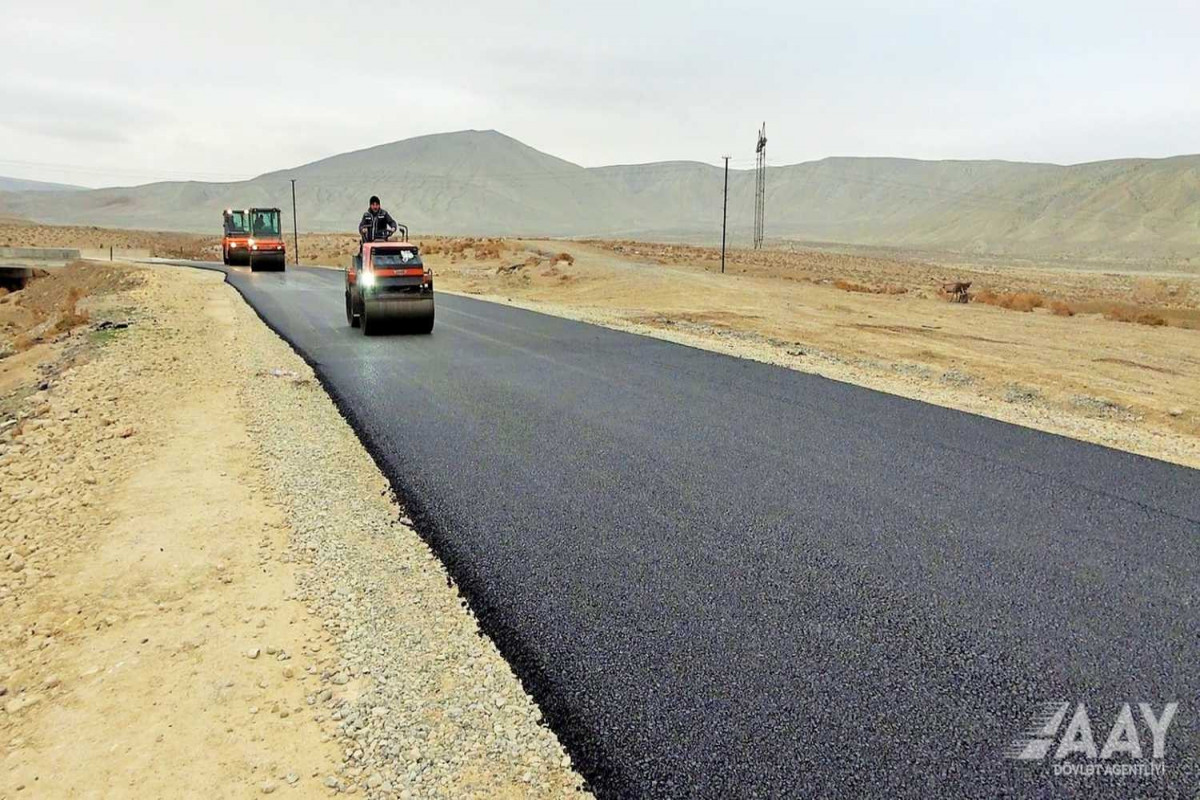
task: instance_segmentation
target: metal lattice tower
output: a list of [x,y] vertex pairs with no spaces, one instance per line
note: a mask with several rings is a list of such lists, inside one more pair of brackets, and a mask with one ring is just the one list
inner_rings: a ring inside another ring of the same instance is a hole
[[766,157],[766,146],[765,121],[758,134],[756,149],[757,156],[756,173],[756,189],[754,235],[754,249],[762,249],[764,234],[765,193]]

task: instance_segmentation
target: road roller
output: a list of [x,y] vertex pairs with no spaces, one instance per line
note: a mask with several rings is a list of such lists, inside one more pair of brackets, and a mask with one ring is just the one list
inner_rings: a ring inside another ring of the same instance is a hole
[[226,209],[223,213],[223,237],[222,248],[223,262],[227,265],[237,265],[250,266],[252,271],[269,270],[284,271],[286,262],[286,250],[280,223],[280,208],[250,208],[246,209]]
[[423,334],[431,333],[435,321],[433,273],[422,261],[418,245],[408,240],[406,227],[398,226],[399,241],[392,241],[385,237],[362,243],[361,253],[353,257],[345,275],[345,312],[349,326],[360,328],[365,336],[391,330]]

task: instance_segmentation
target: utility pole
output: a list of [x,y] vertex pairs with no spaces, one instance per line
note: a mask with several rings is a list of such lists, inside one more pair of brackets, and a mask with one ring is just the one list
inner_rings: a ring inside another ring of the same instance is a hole
[[291,183],[293,207],[293,220],[294,242],[294,264],[298,266],[299,262],[298,234],[297,219],[296,200],[295,187],[296,179],[291,179]]
[[757,159],[756,168],[756,191],[754,237],[754,249],[762,249],[764,238],[765,192],[766,162],[766,148],[765,121],[758,133],[756,148]]
[[721,273],[724,274],[725,270],[726,244],[727,208],[728,200],[728,173],[730,156],[724,156],[725,167],[724,174],[724,189],[723,212],[722,235],[721,262]]

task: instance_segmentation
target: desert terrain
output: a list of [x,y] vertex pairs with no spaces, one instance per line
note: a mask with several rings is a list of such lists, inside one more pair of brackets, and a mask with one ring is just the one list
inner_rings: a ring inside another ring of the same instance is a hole
[[[436,287],[729,353],[1179,463],[1200,467],[1200,417],[1193,398],[1200,397],[1200,273],[1189,263],[1144,262],[1129,268],[1068,266],[1052,261],[978,259],[891,250],[865,253],[801,247],[729,251],[723,276],[717,248],[614,240],[538,240],[415,236],[436,273]],[[212,259],[219,257],[219,238],[184,234],[13,224],[0,225],[0,244],[147,247],[155,256]],[[357,247],[353,234],[306,234],[299,237],[302,261],[340,267]],[[968,303],[958,303],[942,289],[951,282],[970,283]]]

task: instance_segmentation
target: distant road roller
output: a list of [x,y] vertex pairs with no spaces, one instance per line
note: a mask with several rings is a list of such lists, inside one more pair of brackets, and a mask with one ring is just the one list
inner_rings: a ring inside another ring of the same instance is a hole
[[246,209],[226,209],[223,213],[223,237],[222,248],[223,262],[227,265],[249,265],[252,271],[269,270],[284,271],[286,262],[286,249],[281,229],[279,208],[250,208]]
[[407,241],[407,228],[400,226],[402,241],[390,241],[384,238],[363,242],[361,253],[353,258],[345,276],[345,311],[348,324],[353,327],[360,327],[364,335],[373,335],[389,329],[428,335],[433,330],[435,314],[433,274],[423,263],[417,244]]

